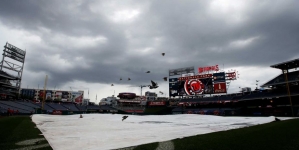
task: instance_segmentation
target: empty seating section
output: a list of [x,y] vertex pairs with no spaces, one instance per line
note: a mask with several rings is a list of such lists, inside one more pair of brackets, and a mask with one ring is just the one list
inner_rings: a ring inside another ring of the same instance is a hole
[[17,101],[15,102],[26,106],[28,106],[34,108],[39,108],[41,107],[33,103],[29,102],[23,102]]
[[87,106],[75,106],[81,111],[86,111],[87,110]]
[[232,100],[239,100],[243,98],[245,96],[243,95],[237,95],[233,97]]
[[[279,75],[273,79],[269,81],[263,85],[261,86],[268,86],[272,85],[277,84],[285,83],[285,78],[284,74],[281,74]],[[292,72],[288,73],[288,81],[291,82],[298,81],[299,79],[299,71],[294,71],[296,72]]]
[[7,110],[3,108],[2,109],[0,105],[0,114],[3,114],[7,112]]
[[98,106],[87,106],[87,109],[91,109],[96,110],[102,109]]
[[233,96],[221,96],[220,95],[219,100],[225,101],[228,100],[232,100],[233,98]]
[[[48,106],[48,104],[47,106],[45,102],[44,109],[45,110],[53,111],[54,109],[53,108]],[[36,105],[40,106],[40,109],[42,107],[42,103],[36,103]]]
[[76,104],[63,104],[63,106],[70,110],[75,111],[79,111],[79,109],[74,105]]
[[25,110],[30,112],[33,111],[34,113],[35,109],[34,108],[20,104],[12,101],[1,101],[0,103],[4,104],[8,106],[14,107],[20,109],[19,112],[21,110]]
[[114,108],[106,105],[102,105],[101,107],[100,105],[100,109],[105,110],[117,110]]
[[179,112],[183,111],[183,108],[181,107],[177,107],[173,109],[172,112]]
[[18,113],[24,113],[29,114],[30,112],[31,111],[21,109],[11,106],[6,105],[2,103],[1,102],[3,101],[0,101],[0,105],[1,109],[4,109],[6,113],[9,107],[10,110],[18,111],[17,110],[20,112]]
[[56,103],[46,103],[46,105],[47,105],[55,110],[68,110],[68,109],[60,104]]
[[[53,110],[70,111],[87,111],[88,109],[97,110],[108,110],[115,109],[108,106],[84,106],[78,105],[71,103],[45,103],[44,106],[44,110],[53,111]],[[34,110],[42,107],[42,103],[37,103],[22,101],[0,101],[0,109],[6,113],[8,108],[15,110],[19,110],[19,112],[23,112],[27,113],[34,112],[36,111]]]
[[[246,95],[239,100],[252,100],[257,99],[270,98],[284,96],[288,95],[287,94],[286,92],[274,92],[276,93],[268,92],[262,92],[258,93],[253,93]],[[294,93],[291,94],[298,94],[294,92]]]

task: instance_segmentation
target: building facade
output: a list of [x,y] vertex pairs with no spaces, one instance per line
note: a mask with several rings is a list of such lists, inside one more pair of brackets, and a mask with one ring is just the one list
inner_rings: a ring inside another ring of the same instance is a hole
[[146,93],[145,91],[145,96],[147,101],[152,101],[157,100],[157,94],[155,92],[151,92],[147,91]]
[[84,95],[84,91],[70,91],[52,90],[45,90],[45,91],[41,89],[21,89],[20,96],[20,97],[24,99],[37,100],[44,100],[42,99],[49,100],[66,101],[78,103],[82,103],[83,101]]

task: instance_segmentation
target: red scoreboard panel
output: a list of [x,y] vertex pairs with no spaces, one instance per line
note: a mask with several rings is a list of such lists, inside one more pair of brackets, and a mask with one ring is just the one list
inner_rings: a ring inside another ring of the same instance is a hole
[[219,93],[226,93],[227,91],[226,87],[226,83],[224,82],[220,83],[214,83],[214,94]]

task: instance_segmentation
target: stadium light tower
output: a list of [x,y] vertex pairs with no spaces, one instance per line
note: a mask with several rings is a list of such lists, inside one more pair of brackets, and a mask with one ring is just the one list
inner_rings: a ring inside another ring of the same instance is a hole
[[[7,78],[13,82],[8,84],[10,84],[10,86],[6,87],[0,87],[7,89],[12,94],[17,94],[19,97],[21,87],[21,83],[23,71],[23,67],[24,67],[26,51],[22,50],[19,48],[15,46],[10,44],[7,42],[4,47],[3,54],[2,53],[3,57],[2,60],[0,63],[0,67],[1,73],[3,70],[3,74],[9,77]],[[14,72],[18,74],[16,75],[11,75],[4,71],[3,69],[6,69],[10,71],[10,72]],[[12,85],[12,83],[15,83],[15,85]]]

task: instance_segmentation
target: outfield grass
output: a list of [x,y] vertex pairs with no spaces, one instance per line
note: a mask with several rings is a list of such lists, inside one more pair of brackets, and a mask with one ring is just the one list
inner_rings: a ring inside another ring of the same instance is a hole
[[[35,124],[32,122],[30,117],[28,116],[9,116],[11,117],[6,117],[0,118],[0,149],[2,150],[19,149],[27,147],[27,148],[31,147],[36,147],[44,145],[49,143],[45,140],[41,140],[40,143],[34,144],[30,144],[30,142],[27,142],[28,145],[20,144],[22,145],[16,145],[16,143],[21,142],[27,140],[32,140],[40,138],[44,138],[44,136],[40,135],[41,133],[38,128],[35,128]],[[38,148],[40,149],[47,150],[51,150],[53,149],[49,146],[42,148]]]
[[[274,122],[266,124],[249,127],[238,129],[207,134],[194,136],[185,138],[172,140],[173,145],[174,143],[175,150],[198,150],[196,149],[205,150],[299,150],[299,119],[292,119],[294,120],[289,120],[277,122]],[[153,149],[157,148],[158,143],[149,144],[138,146],[133,150],[138,150]]]

